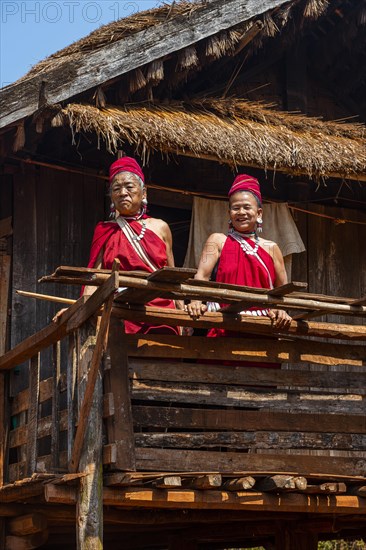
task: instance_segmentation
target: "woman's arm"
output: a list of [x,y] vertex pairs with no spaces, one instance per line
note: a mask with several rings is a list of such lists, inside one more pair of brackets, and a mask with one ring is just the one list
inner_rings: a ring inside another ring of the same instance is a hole
[[[273,247],[272,251],[276,277],[274,282],[274,286],[277,287],[287,284],[288,280],[283,257],[281,252],[277,244],[273,242]],[[289,328],[291,323],[292,319],[284,310],[278,309],[268,309],[268,315],[271,319],[275,327],[281,329],[285,330]]]
[[[220,233],[213,233],[207,240],[204,246],[199,263],[195,279],[209,281],[213,270],[220,257],[223,244],[226,240],[226,236]],[[205,312],[208,308],[199,300],[192,300],[186,307],[189,314],[195,319]]]

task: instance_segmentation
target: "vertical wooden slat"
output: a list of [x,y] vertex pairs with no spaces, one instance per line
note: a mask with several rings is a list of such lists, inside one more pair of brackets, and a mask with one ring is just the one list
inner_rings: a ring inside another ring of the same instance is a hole
[[27,434],[27,447],[26,451],[27,465],[27,475],[30,476],[36,471],[37,451],[37,439],[38,417],[39,393],[40,371],[40,353],[30,359],[29,385],[30,399],[28,411]]
[[5,467],[6,445],[6,434],[5,411],[5,375],[0,373],[0,487],[4,484],[5,478]]
[[4,354],[6,350],[7,329],[8,311],[8,302],[9,286],[11,259],[11,255],[0,254],[0,356]]
[[60,449],[59,442],[59,409],[60,387],[60,354],[61,350],[60,342],[58,342],[52,346],[52,366],[53,374],[52,419],[51,449],[52,461],[52,465],[54,469],[59,469],[59,453]]
[[[102,460],[102,379],[99,369],[96,378],[89,416],[89,421],[86,428],[79,465],[79,470],[87,475],[80,479],[77,497],[76,528],[77,536],[77,549],[100,550],[103,546],[103,483]],[[79,330],[81,341],[79,363],[80,382],[78,391],[80,408],[83,402],[87,384],[89,367],[92,360],[95,341],[94,335],[95,329],[90,321]]]
[[105,373],[105,392],[109,392],[113,393],[114,405],[114,415],[107,419],[107,423],[108,443],[115,443],[117,451],[116,462],[113,466],[119,470],[136,470],[133,425],[131,405],[131,395],[128,374],[128,360],[126,350],[127,346],[124,342],[123,326],[118,319],[112,317],[110,322],[109,341],[109,347],[111,363],[110,369]]
[[68,340],[67,376],[67,399],[68,421],[67,450],[68,462],[71,458],[74,435],[77,403],[76,400],[76,379],[77,375],[75,345],[75,335],[71,334]]

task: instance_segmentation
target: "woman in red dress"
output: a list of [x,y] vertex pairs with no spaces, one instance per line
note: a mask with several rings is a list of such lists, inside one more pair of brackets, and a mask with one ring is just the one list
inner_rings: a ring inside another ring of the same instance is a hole
[[[229,207],[230,227],[228,235],[217,233],[210,235],[204,247],[195,278],[210,281],[213,270],[217,268],[216,281],[221,282],[259,288],[269,289],[288,283],[282,254],[277,244],[271,241],[260,238],[257,233],[262,223],[262,200],[258,181],[249,175],[244,174],[237,176],[229,192]],[[291,318],[285,311],[276,309],[259,309],[255,307],[242,313],[258,316],[267,316],[271,318],[275,327],[281,329],[288,328],[291,322]],[[191,302],[186,308],[193,318],[197,318],[208,309],[208,305],[197,300]],[[234,334],[222,329],[212,329],[207,336],[228,336]]]
[[[174,267],[174,259],[172,251],[172,236],[168,224],[162,220],[149,217],[146,213],[146,189],[144,181],[144,175],[140,166],[133,158],[124,157],[111,164],[109,172],[111,210],[115,220],[98,223],[94,231],[88,267],[104,269],[111,269],[114,259],[118,258],[121,262],[120,269],[124,271],[145,271],[150,273],[165,266]],[[125,321],[125,332],[129,334],[134,333],[140,333],[145,334],[153,332],[179,334],[178,329],[164,325],[152,326],[145,323],[138,323]],[[146,305],[158,307],[175,308],[175,302],[171,300],[158,298],[151,301]],[[96,287],[86,286],[83,294],[91,294]]]

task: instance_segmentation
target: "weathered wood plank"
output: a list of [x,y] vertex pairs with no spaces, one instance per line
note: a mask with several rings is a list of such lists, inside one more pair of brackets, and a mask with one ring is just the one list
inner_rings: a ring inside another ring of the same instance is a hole
[[[0,110],[1,114],[0,127],[4,127],[24,117],[34,113],[38,108],[40,88],[42,82],[46,82],[46,95],[49,103],[57,103],[96,86],[154,60],[174,52],[225,29],[247,20],[272,8],[283,4],[288,0],[249,0],[244,4],[239,0],[226,0],[225,4],[214,2],[184,18],[176,18],[140,31],[79,58],[66,57],[63,64],[4,88],[0,95]],[[99,67],[98,73],[94,70]]]
[[343,450],[366,451],[366,435],[330,433],[322,434],[314,432],[307,433],[266,431],[250,432],[209,432],[179,433],[135,433],[136,447],[188,449],[215,449],[219,447],[235,450],[243,450],[250,449],[252,453],[258,449],[276,449],[280,452],[285,449]]
[[148,275],[147,280],[152,281],[150,280],[162,282],[177,283],[184,281],[190,278],[193,278],[197,271],[196,269],[186,268],[180,268],[164,267]]
[[304,393],[272,389],[265,391],[259,389],[225,385],[202,384],[176,383],[132,380],[132,395],[133,399],[145,400],[149,402],[155,401],[191,404],[196,406],[205,405],[213,405],[222,407],[231,406],[244,408],[269,409],[275,411],[300,412],[335,413],[364,414],[364,403],[361,395],[353,394],[333,394],[310,392]]
[[[11,409],[11,415],[16,415],[28,409],[29,405],[29,388],[28,388],[17,394],[12,398]],[[48,378],[48,379],[40,381],[39,394],[39,402],[41,403],[48,400],[52,397],[52,378]]]
[[132,410],[134,422],[137,427],[143,427],[192,429],[221,430],[274,431],[291,432],[308,432],[350,434],[366,434],[366,419],[364,414],[357,415],[351,414],[330,414],[304,413],[296,414],[292,412],[252,411],[203,409],[171,407],[158,407],[134,405]]
[[7,398],[6,400],[5,379],[5,375],[0,373],[0,489],[4,483],[6,449],[7,443],[7,433],[6,408]]
[[128,363],[126,351],[125,337],[122,325],[118,319],[112,318],[110,323],[109,340],[109,347],[111,363],[111,368],[104,374],[105,392],[113,392],[114,398],[114,415],[106,420],[108,436],[108,441],[116,444],[117,450],[117,460],[114,467],[123,470],[135,470],[133,423],[132,419],[130,387],[128,377]]
[[[172,310],[165,308],[156,308],[148,306],[134,306],[115,303],[112,311],[113,315],[126,320],[131,320],[153,324],[167,324],[173,326],[188,326],[206,329],[217,327],[253,334],[272,336],[279,334],[273,326],[270,319],[266,317],[253,319],[251,316],[222,314],[222,312],[207,312],[197,320],[193,320],[187,313],[181,310]],[[293,322],[285,334],[292,337],[301,336],[332,338],[350,340],[366,340],[366,329],[364,325],[320,323]]]
[[[17,447],[26,444],[28,435],[28,426],[24,425],[17,428],[12,429],[9,434],[9,448]],[[39,418],[38,423],[37,435],[37,439],[52,435],[53,429],[53,416],[46,416],[48,417]],[[67,409],[66,409],[59,412],[59,418],[58,423],[59,431],[66,431],[68,426],[68,413]],[[54,459],[52,452],[51,455]]]
[[301,340],[294,342],[284,340],[278,341],[274,340],[226,338],[185,337],[162,335],[143,337],[136,335],[127,335],[128,355],[140,357],[159,357],[183,359],[188,358],[192,359],[245,361],[279,363],[311,363],[327,365],[349,365],[364,366],[365,351],[364,346],[353,346],[345,344],[334,345],[320,342],[306,342]]
[[357,390],[357,393],[364,395],[366,391],[366,372],[340,372],[317,370],[306,371],[302,370],[281,370],[225,365],[184,363],[175,361],[161,363],[157,360],[132,359],[129,361],[130,377],[140,380],[149,380],[185,383],[185,382],[240,385],[288,387],[320,388],[324,391],[337,389]]
[[30,405],[28,411],[28,419],[27,424],[28,428],[27,433],[27,448],[26,452],[27,462],[27,475],[30,476],[36,471],[37,451],[37,441],[38,419],[38,405],[39,391],[40,369],[40,355],[36,354],[30,361],[29,383],[30,397]]
[[67,410],[68,411],[67,418],[67,449],[68,461],[71,460],[74,437],[75,428],[77,417],[77,409],[78,389],[77,382],[80,353],[79,340],[79,333],[71,333],[68,338],[67,360],[66,371],[66,377],[67,383],[66,388]]
[[366,459],[361,457],[306,456],[296,455],[260,455],[244,453],[227,453],[184,450],[136,448],[136,465],[138,469],[145,470],[180,472],[181,471],[218,471],[222,473],[249,473],[261,471],[284,472],[305,476],[313,473],[324,474],[342,475],[345,471],[353,475],[363,475],[365,471]]
[[296,291],[305,291],[308,285],[304,282],[291,282],[277,287],[276,287],[268,291],[268,295],[273,296],[284,296],[288,294],[290,294]]
[[0,356],[4,354],[6,349],[7,338],[8,314],[8,302],[9,290],[10,278],[11,256],[9,255],[0,254],[0,324]]
[[52,369],[54,374],[52,380],[52,417],[51,440],[51,454],[53,458],[53,468],[59,468],[60,432],[60,383],[61,361],[61,349],[60,342],[58,342],[52,346]]

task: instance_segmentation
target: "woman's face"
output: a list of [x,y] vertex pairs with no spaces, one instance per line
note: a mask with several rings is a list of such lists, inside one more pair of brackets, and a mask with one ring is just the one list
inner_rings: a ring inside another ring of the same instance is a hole
[[146,196],[146,190],[141,188],[141,185],[137,178],[134,174],[127,172],[121,172],[116,175],[113,180],[111,186],[111,198],[117,211],[123,216],[133,216],[140,211],[142,201]]
[[243,191],[238,191],[231,196],[229,200],[229,214],[232,225],[235,230],[244,233],[252,232],[255,231],[258,217],[262,215],[262,208],[259,208],[256,198],[250,193]]

